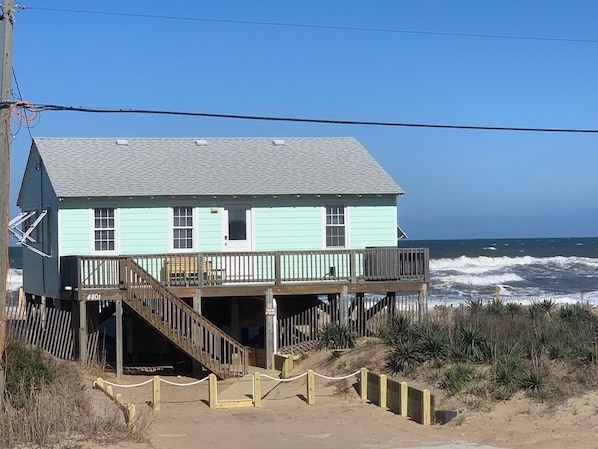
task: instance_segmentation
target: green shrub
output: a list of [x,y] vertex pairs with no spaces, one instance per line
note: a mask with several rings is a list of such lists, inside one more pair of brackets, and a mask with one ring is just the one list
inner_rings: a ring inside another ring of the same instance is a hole
[[407,339],[409,339],[413,331],[413,324],[411,319],[408,315],[400,315],[392,316],[388,321],[379,331],[378,334],[385,344],[392,345],[397,342]]
[[455,344],[455,351],[462,357],[473,362],[484,362],[490,360],[492,355],[491,345],[485,333],[476,326],[464,324],[458,328]]
[[582,321],[591,321],[594,317],[593,313],[588,305],[582,304],[576,303],[578,304],[566,305],[561,307],[559,311],[559,318],[565,322],[573,324],[577,324]]
[[522,307],[521,305],[517,303],[510,302],[505,305],[505,310],[506,314],[510,316],[512,320],[513,318],[522,314]]
[[522,380],[522,387],[527,390],[533,392],[538,392],[544,390],[546,386],[546,379],[547,375],[546,371],[539,369],[532,368],[524,373]]
[[16,341],[12,341],[7,344],[5,351],[6,371],[6,378],[5,393],[8,400],[16,407],[24,407],[28,405],[35,396],[44,386],[52,383],[56,377],[56,365],[54,361],[39,348],[31,347]]
[[569,347],[561,341],[557,340],[547,345],[546,352],[549,359],[558,361],[563,362],[571,358],[572,353]]
[[545,315],[553,316],[552,315],[556,306],[556,302],[552,299],[543,299],[539,304]]
[[415,367],[424,362],[426,358],[421,346],[417,341],[411,340],[403,340],[395,343],[387,356],[386,366],[392,373],[411,373]]
[[470,315],[475,315],[482,311],[483,309],[483,302],[481,299],[477,298],[471,298],[465,301],[465,306],[468,311],[469,311]]
[[426,358],[431,359],[439,365],[443,363],[448,358],[449,354],[450,342],[448,334],[440,328],[432,328],[424,330],[421,340],[421,348]]
[[528,307],[527,312],[527,317],[530,321],[535,322],[542,320],[545,316],[545,310],[540,303],[534,302]]
[[331,322],[322,327],[319,333],[319,344],[320,348],[325,348],[333,350],[336,349],[343,349],[354,348],[358,336],[352,331],[349,325],[340,324],[336,322]]
[[497,385],[516,389],[521,385],[525,372],[523,361],[519,356],[513,356],[497,360],[493,369],[494,380]]
[[444,374],[439,386],[448,392],[449,395],[453,395],[464,389],[467,384],[473,380],[475,373],[475,369],[470,363],[460,363],[448,369]]
[[491,315],[498,316],[503,316],[506,314],[506,310],[505,303],[499,298],[494,298],[489,302],[485,308],[486,312],[487,313]]

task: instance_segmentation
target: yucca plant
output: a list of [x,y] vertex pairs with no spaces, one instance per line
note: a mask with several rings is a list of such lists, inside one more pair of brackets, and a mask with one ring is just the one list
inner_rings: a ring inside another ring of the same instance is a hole
[[561,307],[559,311],[559,315],[560,319],[566,322],[571,323],[578,323],[581,321],[591,321],[593,317],[592,311],[588,305],[576,304],[566,305]]
[[386,324],[379,330],[378,334],[385,344],[392,345],[397,342],[409,339],[414,330],[414,326],[410,317],[406,315],[399,314],[390,318]]
[[488,314],[496,316],[504,316],[506,313],[506,309],[504,301],[499,298],[494,298],[486,305],[485,310]]
[[561,362],[568,360],[572,356],[571,351],[567,345],[560,341],[555,341],[547,345],[546,349],[546,353],[549,359]]
[[468,360],[475,362],[483,362],[489,360],[492,354],[491,346],[486,336],[478,327],[470,325],[461,325],[458,329],[457,337],[455,343],[455,349],[461,356]]
[[439,365],[443,363],[448,358],[450,345],[449,338],[445,332],[438,328],[434,329],[428,329],[424,331],[421,340],[422,351],[426,357],[433,360]]
[[448,392],[449,395],[453,395],[462,390],[467,384],[473,380],[475,373],[475,369],[472,364],[464,363],[460,363],[448,369],[444,374],[439,386]]
[[522,310],[522,306],[521,305],[517,303],[510,302],[505,304],[505,311],[507,315],[511,317],[511,319],[514,319],[516,315],[517,316],[521,314]]
[[546,386],[546,380],[547,374],[544,370],[532,368],[524,374],[521,382],[524,389],[533,392],[538,392],[544,390]]
[[333,350],[338,349],[346,349],[355,347],[357,336],[352,330],[349,325],[342,324],[335,322],[324,324],[319,333],[319,347]]
[[483,310],[483,303],[481,299],[477,298],[470,298],[465,301],[465,306],[471,315],[475,315],[479,313],[479,312]]
[[511,387],[516,388],[520,386],[525,373],[523,361],[519,356],[513,356],[497,360],[493,369],[494,379],[497,385],[507,387]]
[[386,365],[389,370],[394,373],[409,373],[418,365],[425,361],[425,355],[420,344],[416,341],[412,340],[406,340],[397,342],[393,345],[391,350],[387,355]]

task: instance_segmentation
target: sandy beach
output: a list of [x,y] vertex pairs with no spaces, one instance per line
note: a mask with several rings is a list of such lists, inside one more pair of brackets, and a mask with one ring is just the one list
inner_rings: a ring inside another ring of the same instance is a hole
[[[316,380],[316,404],[310,406],[302,399],[305,392],[305,379],[283,383],[264,398],[261,408],[245,408],[210,410],[206,403],[208,392],[206,383],[190,387],[162,386],[162,406],[160,411],[152,412],[147,402],[151,400],[151,385],[123,391],[126,400],[136,402],[141,422],[151,422],[146,432],[148,441],[139,443],[123,442],[110,449],[152,448],[167,449],[190,449],[206,445],[213,449],[225,449],[239,447],[250,449],[325,447],[329,449],[354,448],[407,448],[434,447],[444,449],[466,447],[528,449],[598,448],[598,429],[596,425],[598,414],[598,391],[592,391],[558,404],[544,404],[520,394],[508,401],[485,404],[455,400],[432,388],[437,400],[436,410],[453,409],[459,412],[456,418],[444,425],[423,426],[371,404],[361,402],[353,380],[339,381]],[[319,351],[305,360],[297,362],[293,373],[298,374],[310,367],[323,374],[338,376],[348,373],[357,364],[363,364],[372,370],[379,362],[379,350],[366,348],[332,359],[329,351]],[[123,383],[136,383],[148,378],[144,376],[124,376]],[[172,376],[169,380],[181,383],[191,382],[196,379]],[[101,393],[96,391],[93,399],[109,401]],[[218,383],[222,391],[230,381]]]

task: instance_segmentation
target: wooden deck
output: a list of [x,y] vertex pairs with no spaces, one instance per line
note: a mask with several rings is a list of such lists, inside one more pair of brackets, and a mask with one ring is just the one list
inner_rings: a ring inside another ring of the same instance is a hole
[[172,254],[138,255],[108,257],[96,256],[66,256],[61,258],[61,280],[63,290],[77,290],[81,299],[122,299],[124,281],[124,266],[125,260],[132,260],[158,281],[180,297],[193,297],[200,291],[202,297],[263,296],[270,289],[276,295],[327,294],[341,293],[345,286],[349,293],[383,292],[390,291],[420,291],[423,284],[429,283],[429,254],[427,249],[408,249],[383,247],[357,250],[334,250],[216,253],[215,252]]

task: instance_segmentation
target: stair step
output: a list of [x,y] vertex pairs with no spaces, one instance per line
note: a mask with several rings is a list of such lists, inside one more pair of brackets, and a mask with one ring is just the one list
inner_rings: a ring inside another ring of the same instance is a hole
[[[203,337],[199,346],[193,341],[192,336],[179,329],[172,327],[173,320],[168,318],[175,318],[174,323],[179,323],[178,319],[186,316],[193,320],[196,324],[213,333],[215,338],[231,342],[236,342],[230,336],[219,329],[203,317],[190,309],[186,304],[166,287],[160,283],[131,259],[127,259],[126,268],[132,272],[135,277],[133,292],[125,296],[125,302],[152,326],[191,357],[221,377],[229,377],[238,375],[243,373],[231,373],[224,369],[222,363],[217,359],[215,354],[210,354],[202,349]],[[178,311],[170,316],[163,316],[159,309],[155,309],[156,301],[151,298],[147,299],[148,294],[156,294],[159,301],[168,301],[176,307]],[[140,300],[135,298],[135,288],[142,290],[145,299]],[[238,346],[237,352],[247,352],[237,341]]]

